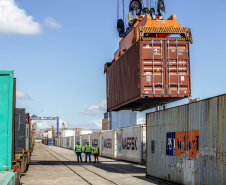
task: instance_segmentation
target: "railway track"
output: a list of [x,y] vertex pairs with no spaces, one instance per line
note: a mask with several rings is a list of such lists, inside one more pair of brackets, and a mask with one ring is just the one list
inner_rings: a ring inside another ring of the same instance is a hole
[[[87,168],[82,165],[80,165],[73,161],[58,153],[50,149],[45,147],[42,145],[40,146],[44,149],[51,155],[56,159],[62,163],[66,167],[75,174],[82,180],[87,184],[92,185],[93,183],[88,180],[80,174],[79,174],[78,170],[73,169],[63,161],[59,159],[59,157],[55,156],[57,155],[61,157],[68,161],[72,162],[73,163],[78,167],[78,166],[83,169],[84,169],[97,176],[102,179],[104,179],[104,181],[107,181],[107,184],[112,184],[119,185],[119,183],[116,183],[109,179],[91,170]],[[54,155],[55,153],[56,155]]]

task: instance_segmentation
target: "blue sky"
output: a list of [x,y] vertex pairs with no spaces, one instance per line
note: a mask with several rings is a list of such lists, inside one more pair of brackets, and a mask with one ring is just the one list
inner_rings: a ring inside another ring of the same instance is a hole
[[[26,0],[0,0],[0,70],[13,70],[17,79],[17,107],[26,108],[28,112],[42,116],[59,116],[61,120],[65,121],[68,127],[81,127],[89,129],[96,129],[101,128],[101,121],[106,104],[105,76],[103,72],[105,62],[112,61],[115,52],[118,48],[119,37],[116,29],[117,13],[117,0],[82,1],[70,0],[40,0],[36,1]],[[178,22],[183,26],[191,28],[194,42],[191,46],[191,62],[192,96],[195,97],[205,98],[225,93],[226,89],[225,77],[226,61],[225,54],[226,50],[225,43],[226,23],[224,10],[226,6],[226,1],[222,0],[191,1],[165,0],[166,10],[165,19],[173,14],[177,15]],[[145,113],[149,111],[138,113],[138,122],[144,122]],[[39,129],[54,124],[50,122],[45,123],[39,123]],[[186,99],[173,104],[174,105],[182,104],[188,102]],[[129,0],[125,0],[126,8]]]

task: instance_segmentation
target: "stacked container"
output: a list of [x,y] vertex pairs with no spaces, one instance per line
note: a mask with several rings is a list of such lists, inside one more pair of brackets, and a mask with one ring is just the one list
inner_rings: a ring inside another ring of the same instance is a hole
[[146,172],[148,176],[159,178],[180,184],[226,184],[226,138],[225,129],[226,131],[226,94],[220,96],[211,98],[197,102],[172,108],[165,110],[146,114],[147,134],[147,165]]
[[7,167],[10,171],[11,169],[12,147],[12,127],[13,117],[12,119],[13,111],[13,71],[0,71],[0,122],[0,150],[0,171],[2,170],[6,170]]
[[118,159],[123,160],[131,161],[133,162],[144,163],[146,158],[146,126],[144,125],[139,125],[137,126],[119,129],[117,130],[116,135],[117,140],[116,141],[116,149],[117,153],[115,157]]
[[101,133],[101,145],[99,146],[101,153],[102,156],[110,157],[111,158],[115,158],[116,154],[115,148],[116,140],[116,131],[112,130],[113,131],[108,131]]

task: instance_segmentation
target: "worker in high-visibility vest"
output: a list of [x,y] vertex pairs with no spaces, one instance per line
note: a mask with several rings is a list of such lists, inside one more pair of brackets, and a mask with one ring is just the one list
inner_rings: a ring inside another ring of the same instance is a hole
[[82,164],[82,159],[81,155],[82,151],[82,147],[79,142],[78,140],[77,143],[75,147],[75,151],[77,155],[77,162],[79,162],[79,157]]
[[89,161],[91,164],[91,146],[87,140],[87,144],[85,146],[85,163],[87,163],[87,158],[89,155]]
[[95,163],[99,163],[99,158],[98,160],[99,152],[99,148],[97,144],[98,143],[94,143],[93,152],[95,161],[93,162]]

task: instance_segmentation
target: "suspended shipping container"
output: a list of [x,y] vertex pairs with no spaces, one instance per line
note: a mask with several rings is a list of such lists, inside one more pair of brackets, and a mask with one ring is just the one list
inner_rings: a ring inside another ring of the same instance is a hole
[[207,99],[197,102],[176,107],[156,112],[146,114],[147,138],[147,165],[146,170],[147,176],[154,177],[181,184],[189,184],[193,185],[198,184],[211,184],[226,185],[226,128],[226,94],[223,95]]
[[137,41],[114,63],[108,68],[106,73],[107,101],[107,111],[130,110],[136,110],[141,111],[182,99],[191,96],[190,73],[190,65],[189,42],[190,41],[176,38],[158,38],[146,39]]

